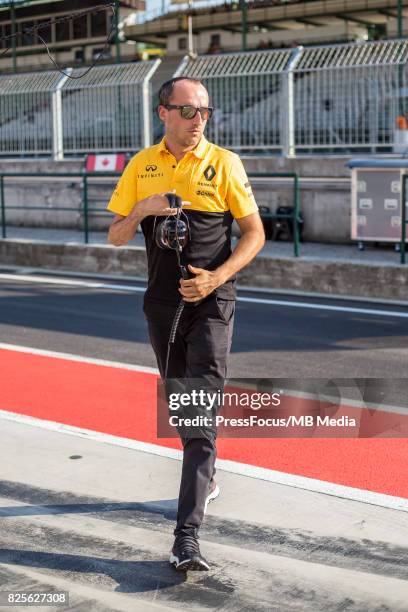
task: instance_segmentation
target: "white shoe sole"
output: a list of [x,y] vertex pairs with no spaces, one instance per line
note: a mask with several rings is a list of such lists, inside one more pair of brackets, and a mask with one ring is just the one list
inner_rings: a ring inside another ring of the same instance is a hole
[[208,495],[206,499],[204,511],[204,515],[206,513],[209,502],[215,499],[219,496],[220,492],[220,488],[219,488],[218,484],[217,484],[213,492]]
[[179,571],[185,571],[189,570],[196,571],[208,571],[210,568],[208,564],[203,560],[199,562],[193,559],[188,559],[180,563],[178,557],[171,552],[170,554],[169,563],[174,565],[175,569]]

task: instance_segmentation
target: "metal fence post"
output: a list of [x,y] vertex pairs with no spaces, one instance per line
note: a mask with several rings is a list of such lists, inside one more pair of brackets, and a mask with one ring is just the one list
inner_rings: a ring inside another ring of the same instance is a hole
[[2,238],[5,239],[6,237],[6,228],[5,209],[4,188],[4,177],[1,173],[0,178],[0,200],[1,212],[2,234]]
[[114,23],[114,35],[116,54],[116,63],[121,63],[120,35],[119,34],[120,12],[120,0],[114,0],[114,17],[113,15]]
[[299,222],[300,209],[299,186],[299,178],[297,173],[295,173],[294,178],[294,253],[295,257],[299,257]]
[[17,63],[16,40],[16,13],[15,9],[14,0],[12,0],[10,8],[11,26],[11,30],[12,38],[11,42],[12,52],[12,60],[13,72],[16,73],[17,71]]
[[242,51],[247,51],[247,45],[248,23],[248,11],[247,0],[240,0],[240,5],[242,17]]
[[291,157],[295,156],[296,148],[295,138],[294,87],[294,70],[302,54],[303,47],[299,45],[294,51],[286,69],[282,75],[283,83],[281,105],[281,113],[280,117],[281,123],[281,138],[283,153],[286,157]]
[[407,224],[406,215],[406,183],[408,176],[408,174],[402,174],[402,188],[401,193],[402,191],[401,200],[402,200],[401,205],[401,235],[400,256],[400,260],[401,264],[405,264],[406,242],[406,222]]
[[[62,112],[61,89],[69,77],[67,75],[63,75],[56,85],[55,89],[52,93],[52,107],[53,153],[53,157],[54,161],[60,161],[64,159],[63,138],[63,123]],[[68,68],[66,71],[68,75],[72,73],[72,68]]]
[[401,39],[403,35],[403,15],[402,4],[402,0],[397,0],[397,35],[399,39]]
[[151,114],[152,110],[151,82],[150,83],[151,78],[157,69],[161,62],[161,59],[156,59],[152,66],[144,78],[142,84],[142,116],[143,136],[142,134],[144,148],[149,147],[152,143],[152,119]]
[[174,79],[175,78],[183,75],[185,69],[189,63],[190,58],[187,54],[185,57],[184,55],[181,62],[178,66],[173,74]]
[[84,236],[85,244],[89,244],[89,237],[88,214],[88,177],[86,173],[83,177],[83,203],[84,225]]

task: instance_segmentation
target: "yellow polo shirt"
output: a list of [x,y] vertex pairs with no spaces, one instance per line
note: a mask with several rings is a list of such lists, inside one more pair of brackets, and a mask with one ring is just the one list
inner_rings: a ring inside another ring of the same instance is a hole
[[[127,216],[138,202],[151,195],[174,190],[182,199],[190,201],[191,205],[183,207],[182,218],[188,223],[190,239],[182,254],[183,263],[213,271],[227,260],[231,253],[231,227],[234,218],[240,219],[258,211],[248,178],[238,155],[211,143],[202,137],[196,148],[185,154],[178,164],[166,146],[164,137],[160,143],[139,152],[130,160],[117,184],[107,208],[111,212]],[[155,237],[157,226],[165,218],[149,215],[142,220],[141,227],[145,238],[148,264],[148,287],[144,299],[177,304],[180,300],[179,286],[180,274],[175,251],[158,247]],[[216,297],[230,300],[235,298],[235,276],[215,290]]]
[[112,196],[107,209],[120,215],[127,216],[137,202],[151,195],[175,189],[177,194],[184,200],[190,200],[189,210],[212,212],[224,212],[229,210],[234,218],[241,218],[258,211],[257,207],[246,172],[238,155],[209,142],[203,136],[195,149],[186,153],[178,164],[166,146],[164,137],[160,143],[139,152],[130,160],[121,177]]

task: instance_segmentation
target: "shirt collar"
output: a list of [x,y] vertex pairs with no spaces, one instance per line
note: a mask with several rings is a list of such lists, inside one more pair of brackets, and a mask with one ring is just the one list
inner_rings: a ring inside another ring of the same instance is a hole
[[159,144],[158,151],[160,153],[164,152],[169,154],[170,152],[167,148],[165,141],[165,137],[163,137]]
[[208,142],[204,136],[203,134],[197,146],[191,151],[196,157],[200,159],[204,159],[207,146]]
[[[203,134],[197,146],[193,150],[189,151],[194,154],[198,159],[204,159],[206,149],[208,142]],[[159,148],[158,149],[159,153],[163,152],[170,153],[166,145],[165,138],[164,136],[159,144]]]

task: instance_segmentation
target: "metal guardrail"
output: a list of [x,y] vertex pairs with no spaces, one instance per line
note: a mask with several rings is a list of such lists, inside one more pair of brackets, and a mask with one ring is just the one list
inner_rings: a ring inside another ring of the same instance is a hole
[[[6,209],[29,210],[50,210],[50,208],[45,206],[6,206],[4,188],[5,178],[57,178],[78,179],[82,181],[83,205],[82,210],[84,218],[84,240],[85,244],[89,244],[89,212],[101,212],[110,215],[109,211],[98,208],[89,206],[89,198],[88,193],[89,179],[110,178],[117,178],[121,176],[121,172],[101,172],[63,173],[21,172],[17,173],[13,172],[0,173],[0,207],[2,234],[4,240],[7,236]],[[300,213],[300,187],[298,174],[294,172],[284,173],[248,173],[248,178],[264,178],[268,179],[281,178],[286,178],[293,179],[293,214],[277,214],[273,213],[261,215],[266,218],[276,218],[291,219],[293,223],[293,234],[294,256],[298,258],[300,241],[299,233]],[[60,207],[53,209],[57,212],[62,211],[77,211],[77,207]]]
[[[6,206],[4,188],[5,178],[18,178],[22,177],[33,178],[56,178],[60,177],[70,179],[79,179],[78,182],[82,181],[82,191],[83,195],[82,202],[83,206],[82,209],[84,220],[84,240],[85,244],[89,244],[89,212],[106,212],[107,216],[110,211],[104,211],[96,207],[89,207],[88,198],[88,178],[96,179],[101,178],[118,178],[122,174],[118,172],[98,172],[98,174],[93,172],[71,173],[44,173],[40,172],[34,173],[26,173],[22,172],[18,173],[8,172],[10,173],[0,173],[0,206],[1,214],[2,236],[3,240],[7,237],[6,226],[6,209],[45,210],[50,210],[50,208],[45,206]],[[60,207],[52,209],[56,212],[63,211],[77,211],[77,207]]]

